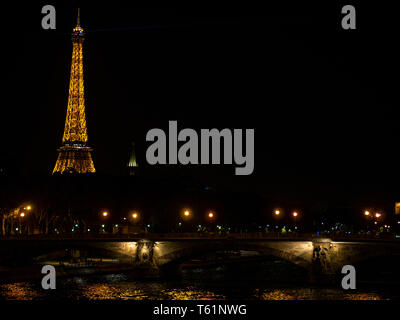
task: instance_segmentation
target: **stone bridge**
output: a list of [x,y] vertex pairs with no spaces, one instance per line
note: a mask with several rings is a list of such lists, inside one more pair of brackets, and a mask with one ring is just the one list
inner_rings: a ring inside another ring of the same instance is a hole
[[257,238],[253,239],[239,238],[173,238],[167,239],[163,238],[145,237],[143,238],[115,239],[29,239],[0,240],[0,265],[5,264],[31,261],[39,257],[45,258],[63,256],[68,249],[77,256],[83,256],[93,254],[117,259],[124,264],[131,264],[133,269],[148,270],[150,274],[168,274],[179,272],[181,264],[193,258],[219,251],[243,250],[256,252],[258,257],[273,256],[286,260],[308,271],[312,282],[322,278],[329,278],[339,274],[344,265],[353,265],[368,259],[393,255],[400,255],[400,241],[396,240],[385,241],[381,240],[359,241],[337,241],[327,238],[299,239],[267,239]]

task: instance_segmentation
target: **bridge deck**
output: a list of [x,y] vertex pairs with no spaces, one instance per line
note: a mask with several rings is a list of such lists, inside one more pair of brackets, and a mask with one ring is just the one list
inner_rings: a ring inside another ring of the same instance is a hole
[[73,235],[38,235],[22,236],[0,237],[0,243],[12,241],[97,241],[104,242],[108,241],[119,242],[147,240],[160,241],[191,241],[196,240],[209,241],[228,240],[263,241],[302,241],[325,242],[335,241],[350,242],[393,242],[400,243],[400,239],[394,235],[382,236],[378,237],[372,236],[361,236],[351,235],[353,236],[322,235],[318,236],[314,234],[293,234],[289,235],[273,234],[248,233],[246,234],[241,233],[221,234],[177,233],[159,234],[161,233],[143,233],[139,234],[118,234],[88,235],[81,234]]

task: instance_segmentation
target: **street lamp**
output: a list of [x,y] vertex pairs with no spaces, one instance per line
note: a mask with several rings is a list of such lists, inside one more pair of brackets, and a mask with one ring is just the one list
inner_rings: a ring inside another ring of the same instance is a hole
[[378,213],[378,211],[375,215],[376,219],[377,218],[381,217],[381,213]]
[[110,214],[106,211],[105,211],[102,213],[103,217],[106,217]]
[[134,211],[131,216],[134,222],[135,222],[139,220],[139,213],[135,211]]
[[370,214],[370,213],[367,209],[364,213],[365,216],[369,216]]
[[275,210],[274,212],[277,217],[280,213],[280,210]]
[[209,212],[208,215],[208,216],[211,220],[214,216],[213,212]]
[[17,228],[17,230],[21,235],[22,231],[22,220],[25,216],[25,213],[23,212],[21,212],[19,216],[19,228]]
[[185,210],[184,213],[185,216],[188,217],[190,216],[190,211],[189,210]]
[[293,215],[294,219],[295,218],[299,215],[298,214],[295,210],[292,215]]

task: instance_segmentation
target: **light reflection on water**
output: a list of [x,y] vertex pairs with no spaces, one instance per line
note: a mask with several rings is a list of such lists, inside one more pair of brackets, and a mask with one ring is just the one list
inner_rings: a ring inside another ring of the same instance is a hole
[[188,287],[187,289],[176,289],[165,292],[167,296],[168,296],[170,300],[225,300],[225,296],[209,291],[196,289],[192,287]]
[[35,300],[40,299],[45,297],[45,295],[34,288],[34,285],[26,282],[19,283],[5,284],[0,284],[0,299],[13,300]]
[[141,290],[137,290],[134,288],[122,288],[118,286],[111,284],[94,284],[85,286],[81,294],[83,299],[96,300],[126,300],[130,299],[135,300],[141,300],[148,299],[148,296]]
[[256,289],[255,292],[256,292],[255,297],[261,300],[383,300],[383,298],[380,294],[369,292],[345,293],[341,290],[337,289],[315,288],[299,288],[295,289],[270,289],[262,290]]
[[[11,300],[35,300],[58,299],[89,300],[223,300],[231,298],[228,287],[227,294],[223,294],[221,287],[217,286],[213,289],[199,285],[186,285],[183,283],[173,283],[153,281],[127,281],[123,275],[113,275],[105,276],[94,279],[76,277],[68,279],[61,279],[55,293],[53,290],[45,291],[40,288],[40,284],[25,282],[10,284],[0,284],[0,299]],[[385,298],[378,293],[366,292],[360,292],[350,293],[339,289],[317,288],[308,288],[303,286],[295,288],[253,288],[250,290],[243,290],[243,296],[235,296],[235,299],[254,300],[381,300]]]
[[[387,300],[399,300],[400,296],[395,287],[385,288],[376,283],[370,289],[344,290],[340,288],[310,286],[304,279],[305,273],[301,270],[293,269],[293,265],[278,264],[274,262],[260,265],[242,264],[229,267],[225,266],[219,266],[215,268],[205,268],[183,269],[182,278],[173,280],[150,280],[138,281],[131,273],[116,273],[107,275],[77,276],[72,276],[68,278],[57,278],[57,290],[45,290],[41,288],[40,280],[10,284],[0,284],[0,300],[103,300]],[[291,274],[291,281],[284,286],[286,274]]]

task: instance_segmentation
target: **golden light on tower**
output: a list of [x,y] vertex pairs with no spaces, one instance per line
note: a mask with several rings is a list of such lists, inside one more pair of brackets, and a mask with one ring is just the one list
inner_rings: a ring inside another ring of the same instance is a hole
[[94,173],[95,170],[91,154],[92,149],[87,146],[88,139],[85,112],[84,86],[83,71],[83,51],[84,31],[80,24],[80,14],[78,8],[78,15],[77,24],[72,33],[72,42],[73,46],[69,88],[69,93],[67,111],[63,136],[62,141],[62,145],[58,150],[58,158],[52,174],[79,173],[77,174]]

